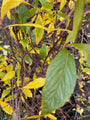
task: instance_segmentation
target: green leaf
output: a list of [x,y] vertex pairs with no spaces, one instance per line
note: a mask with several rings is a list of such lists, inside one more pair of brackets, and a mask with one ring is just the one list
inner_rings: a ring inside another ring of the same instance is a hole
[[90,112],[90,106],[89,106],[87,108]]
[[42,58],[46,58],[45,57],[47,53],[46,45],[43,45],[41,49],[40,50],[40,55]]
[[22,3],[18,8],[17,7],[16,14],[17,12],[21,21],[21,23],[26,23],[26,19],[29,18],[27,16],[28,10],[26,6]]
[[20,82],[20,74],[21,66],[22,65],[18,64],[17,75],[17,86],[19,86]]
[[39,0],[35,0],[35,7],[38,7],[38,4]]
[[31,61],[31,60],[29,56],[27,56],[25,57],[25,61],[28,65]]
[[78,44],[72,44],[71,46],[75,47],[77,49],[81,51],[79,52],[82,52],[84,56],[87,61],[87,62],[90,67],[90,45],[82,43]]
[[[18,8],[17,7],[16,13],[18,13],[18,18],[19,16],[20,22],[18,23],[22,24],[26,23],[26,20],[29,16],[29,12],[27,8],[23,2]],[[26,27],[22,26],[24,27],[20,26],[21,29],[24,33],[26,29]]]
[[[38,44],[42,38],[44,33],[44,30],[40,28],[35,28],[36,41],[36,44]],[[38,24],[42,26],[43,26],[43,21],[40,15],[38,15],[36,22],[36,24]]]
[[43,89],[42,96],[42,108],[43,114],[47,114],[50,113],[56,109],[63,106],[64,104],[68,99],[72,93],[74,89],[76,81],[76,73],[75,62],[72,55],[65,49],[64,49],[60,51],[57,55],[52,61],[48,68],[46,75],[46,81]]
[[68,35],[66,42],[75,41],[77,34],[79,30],[80,26],[82,22],[83,16],[84,7],[85,3],[85,0],[77,0],[75,5],[75,9],[73,21],[73,28],[72,32]]
[[29,43],[28,39],[21,39],[20,42],[24,48],[27,47],[28,47],[28,43]]
[[29,17],[35,16],[34,15],[36,11],[36,9],[35,8],[31,8],[29,11],[30,14]]

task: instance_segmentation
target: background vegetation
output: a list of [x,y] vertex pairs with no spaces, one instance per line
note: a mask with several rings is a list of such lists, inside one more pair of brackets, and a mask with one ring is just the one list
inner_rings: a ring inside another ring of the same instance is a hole
[[89,41],[90,33],[90,0],[28,0],[12,0],[4,0],[0,3],[1,5],[0,32],[0,85],[0,119],[3,120],[19,120],[34,119],[41,120],[45,119],[62,120],[72,120],[90,119],[90,91],[89,93],[90,87],[90,44],[89,46],[90,40]]

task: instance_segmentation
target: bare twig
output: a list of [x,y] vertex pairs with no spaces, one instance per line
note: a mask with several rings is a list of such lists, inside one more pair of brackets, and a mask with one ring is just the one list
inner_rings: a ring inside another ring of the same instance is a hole
[[59,23],[56,27],[57,28],[59,28],[63,22],[65,22],[71,15],[74,11],[74,8],[73,8],[66,17],[66,18]]

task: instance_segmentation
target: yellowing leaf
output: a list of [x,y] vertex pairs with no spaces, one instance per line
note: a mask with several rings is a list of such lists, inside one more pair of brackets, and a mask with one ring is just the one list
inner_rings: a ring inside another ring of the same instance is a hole
[[13,65],[11,64],[6,67],[6,71],[9,72],[13,70]]
[[80,51],[81,54],[82,52],[82,56],[83,54],[86,60],[88,65],[90,66],[90,45],[82,43],[78,44],[77,42],[77,44],[73,44],[71,45]]
[[12,107],[7,103],[2,101],[0,101],[0,105],[5,112],[11,115],[12,115],[13,111]]
[[47,118],[48,117],[52,120],[57,120],[57,119],[54,115],[50,114],[47,114]]
[[39,78],[29,83],[25,86],[24,87],[24,88],[31,89],[36,89],[43,86],[45,82],[45,78]]
[[[14,26],[32,26],[38,28],[44,29],[43,32],[44,30],[48,31],[49,30],[50,32],[50,29],[46,28],[48,27],[43,27],[42,25],[38,24],[34,23],[36,24],[29,23],[25,23],[27,24],[17,24],[9,25],[4,28],[6,28]],[[55,30],[60,31],[68,31],[66,32],[71,33],[71,31],[67,29],[54,28],[53,30],[52,28],[52,31],[57,31]]]
[[62,10],[62,9],[65,5],[66,4],[66,0],[61,0],[60,6],[60,10]]
[[4,77],[5,73],[4,72],[0,72],[0,78],[2,79]]
[[23,88],[22,90],[26,97],[32,97],[32,92],[28,89]]
[[[48,31],[48,28],[44,27],[39,24],[34,23],[36,24],[29,23],[25,23],[27,24],[17,24],[9,25],[4,28],[6,28],[14,26],[30,26],[31,28],[31,26],[39,28],[44,29],[47,31]],[[56,29],[55,28],[55,30],[56,30]]]
[[11,86],[10,81],[10,79],[6,80],[3,82],[9,86]]
[[17,75],[17,85],[18,87],[21,82],[20,79],[20,74],[21,66],[22,65],[18,64]]
[[85,68],[84,67],[83,72],[86,72],[89,76],[90,74],[90,68]]
[[7,89],[3,91],[1,98],[2,99],[7,96],[10,92],[10,88],[7,88]]
[[[35,28],[36,41],[36,44],[38,44],[42,38],[44,33],[44,30],[40,28]],[[38,15],[36,22],[36,24],[38,24],[42,26],[43,26],[43,21],[40,15]]]
[[52,31],[53,28],[54,30],[54,25],[55,24],[51,23],[48,28],[49,28],[48,33]]
[[6,97],[4,101],[7,102],[7,101],[11,101],[12,99],[12,95],[8,95],[10,96]]
[[24,0],[12,0],[14,1],[10,0],[3,0],[3,2],[1,8],[1,18],[4,19],[4,17],[10,9],[14,8],[21,4]]
[[15,71],[11,71],[7,73],[6,74],[1,81],[5,81],[9,79],[12,79],[15,75]]

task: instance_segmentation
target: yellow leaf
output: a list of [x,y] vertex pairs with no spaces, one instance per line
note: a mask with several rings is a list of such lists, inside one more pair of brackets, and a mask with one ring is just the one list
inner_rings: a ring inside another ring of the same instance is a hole
[[24,38],[23,37],[21,30],[19,30],[17,34],[19,40]]
[[11,64],[6,67],[6,71],[9,72],[13,70],[13,65]]
[[36,89],[43,86],[45,82],[45,78],[39,78],[29,83],[25,86],[24,87],[24,88],[31,89]]
[[24,0],[12,0],[14,1],[10,0],[3,0],[3,2],[1,8],[1,18],[4,19],[4,17],[10,9],[12,9],[16,7],[21,4]]
[[12,29],[12,27],[9,27],[11,36],[16,40],[16,38],[15,34]]
[[27,117],[27,119],[32,119],[39,118],[44,115],[35,115],[33,116]]
[[72,0],[70,0],[68,5],[71,10],[74,6],[74,1]]
[[7,13],[8,20],[9,19],[10,21],[11,17],[11,14],[9,10]]
[[32,97],[32,92],[28,89],[23,88],[22,90],[26,97]]
[[83,108],[81,108],[78,104],[77,107],[77,111],[81,116],[83,112],[84,111]]
[[60,6],[60,10],[62,10],[62,9],[65,5],[66,4],[66,0],[61,0]]
[[62,17],[60,17],[60,21],[63,21],[65,19]]
[[11,115],[12,115],[13,111],[12,107],[7,103],[2,101],[0,101],[0,104],[3,110],[7,113]]
[[21,98],[22,101],[25,102],[24,97],[23,98],[22,94],[20,94]]
[[54,115],[50,114],[45,115],[50,118],[52,120],[57,120],[57,119]]
[[37,76],[35,72],[33,76],[33,81],[37,79]]
[[15,75],[15,71],[11,71],[7,73],[6,74],[1,81],[5,81],[9,79],[12,79]]
[[[36,41],[36,44],[38,44],[42,38],[44,33],[44,30],[40,28],[35,28]],[[41,16],[39,14],[36,21],[36,24],[38,24],[42,26],[43,26],[43,21]]]

